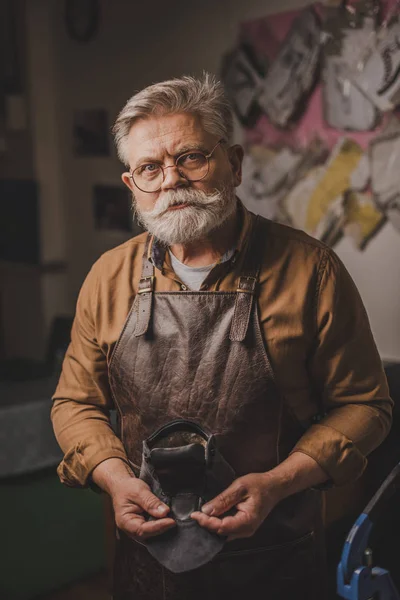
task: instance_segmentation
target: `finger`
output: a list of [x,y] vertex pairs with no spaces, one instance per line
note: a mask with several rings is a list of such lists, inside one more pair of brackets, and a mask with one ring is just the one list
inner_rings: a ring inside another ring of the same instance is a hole
[[123,529],[129,536],[137,540],[143,540],[163,533],[176,526],[176,523],[173,519],[167,518],[158,519],[153,521],[146,521],[140,518],[135,518],[125,525]]
[[200,512],[197,511],[193,513],[192,512],[191,517],[198,522],[199,525],[214,533],[218,533],[221,528],[222,524],[222,520],[216,517],[210,517]]
[[249,519],[244,513],[239,512],[233,516],[228,516],[221,520],[221,526],[220,524],[219,534],[223,535],[228,537],[234,535],[238,537],[243,537],[247,536],[252,529],[251,527],[252,523]]
[[158,519],[166,516],[170,510],[168,506],[162,502],[153,494],[148,489],[142,489],[138,494],[135,500],[143,510],[152,516]]
[[239,480],[235,480],[227,489],[203,506],[201,510],[204,513],[210,516],[218,516],[225,513],[245,498],[247,494],[247,489]]
[[252,532],[252,522],[247,514],[240,512],[237,513],[233,516],[227,516],[222,519],[215,517],[210,517],[200,512],[196,512],[191,515],[194,520],[195,520],[203,527],[210,531],[222,536],[248,537]]

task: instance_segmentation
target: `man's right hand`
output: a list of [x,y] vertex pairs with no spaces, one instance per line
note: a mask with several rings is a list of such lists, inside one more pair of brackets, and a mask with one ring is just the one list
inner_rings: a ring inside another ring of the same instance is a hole
[[[143,481],[135,477],[128,464],[117,458],[111,458],[99,464],[92,473],[92,479],[99,487],[109,494],[112,500],[117,527],[130,537],[139,542],[151,537],[161,534],[175,526],[176,522],[171,518],[167,517],[170,508],[160,501],[151,491],[149,486]],[[146,520],[146,514],[151,515],[155,520]]]

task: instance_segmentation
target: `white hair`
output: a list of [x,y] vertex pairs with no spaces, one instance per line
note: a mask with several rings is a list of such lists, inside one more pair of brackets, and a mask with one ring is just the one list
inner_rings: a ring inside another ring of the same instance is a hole
[[[182,188],[166,190],[159,199],[151,211],[141,210],[138,205],[134,203],[134,208],[139,222],[144,228],[167,246],[175,244],[187,244],[207,236],[210,232],[219,228],[232,216],[236,209],[236,205],[233,185],[228,183],[218,189],[208,192],[192,188]],[[187,204],[183,209],[171,211],[167,209],[178,204]]]
[[231,105],[225,95],[222,83],[209,73],[204,73],[200,80],[189,75],[154,84],[145,88],[131,97],[120,112],[113,128],[113,132],[118,155],[121,161],[128,167],[127,137],[134,122],[139,119],[151,117],[153,115],[165,115],[186,112],[199,116],[205,130],[228,142],[231,140],[233,132],[233,122]]

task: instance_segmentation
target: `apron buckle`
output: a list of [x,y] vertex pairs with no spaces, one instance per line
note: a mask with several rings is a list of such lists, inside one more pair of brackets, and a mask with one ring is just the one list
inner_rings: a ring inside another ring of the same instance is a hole
[[257,280],[257,278],[253,276],[241,276],[239,280],[238,286],[236,290],[236,292],[243,293],[254,294],[256,286]]
[[153,291],[154,283],[154,276],[151,276],[140,279],[139,284],[138,294],[148,293]]

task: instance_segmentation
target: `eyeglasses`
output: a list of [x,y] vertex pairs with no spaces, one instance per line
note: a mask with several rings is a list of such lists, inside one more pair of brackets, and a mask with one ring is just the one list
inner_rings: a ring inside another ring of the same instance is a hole
[[208,155],[198,150],[188,151],[177,157],[174,165],[164,167],[158,163],[146,163],[136,168],[130,175],[135,186],[140,190],[147,193],[152,193],[160,191],[165,178],[165,170],[169,168],[177,168],[180,176],[189,181],[194,182],[202,180],[208,175],[210,167],[210,159],[219,144],[225,140],[220,139]]

